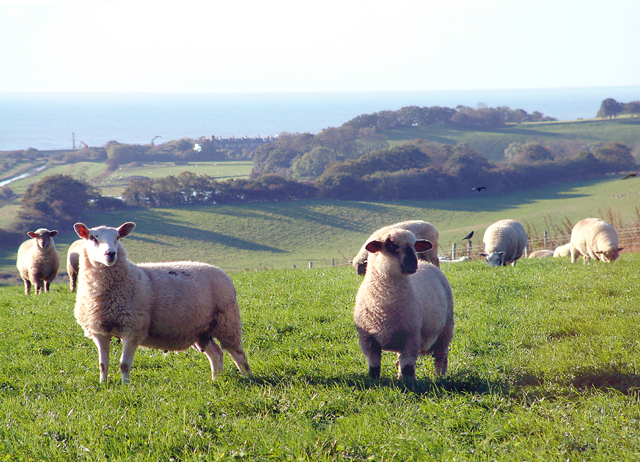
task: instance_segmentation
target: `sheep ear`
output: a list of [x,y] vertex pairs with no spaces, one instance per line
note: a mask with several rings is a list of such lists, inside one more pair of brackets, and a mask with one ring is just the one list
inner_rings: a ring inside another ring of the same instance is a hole
[[621,251],[625,248],[619,248],[616,250]]
[[77,223],[74,225],[74,229],[78,236],[83,239],[88,239],[89,237],[89,230],[85,224],[81,223]]
[[426,240],[417,240],[415,244],[415,248],[416,252],[424,252],[429,250],[433,248],[433,245],[430,241]]
[[26,233],[28,234],[27,235],[32,238],[34,238],[38,235],[35,234],[35,232],[30,231]]
[[483,257],[487,257],[488,256],[487,254],[483,252],[484,253],[479,253],[478,255]]
[[50,237],[53,237],[58,234],[58,231],[56,230],[52,230],[50,233]]
[[122,225],[118,228],[118,232],[119,238],[123,238],[129,235],[135,229],[136,225],[135,223],[131,222],[127,222]]
[[383,246],[383,243],[379,241],[370,241],[370,242],[366,244],[365,248],[368,252],[373,253],[380,251]]

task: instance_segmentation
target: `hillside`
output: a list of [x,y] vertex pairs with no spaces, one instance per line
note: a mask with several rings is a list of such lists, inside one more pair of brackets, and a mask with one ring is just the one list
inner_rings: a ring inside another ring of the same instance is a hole
[[[587,216],[608,218],[612,215],[617,227],[630,227],[638,224],[638,199],[640,192],[640,179],[623,180],[613,177],[604,180],[557,185],[505,196],[492,197],[471,191],[468,198],[459,200],[382,202],[318,201],[298,201],[244,204],[232,206],[191,207],[131,210],[87,213],[81,220],[90,226],[104,225],[117,226],[126,221],[135,221],[139,227],[124,243],[133,261],[153,261],[190,259],[207,261],[233,272],[249,270],[280,268],[308,268],[310,261],[315,266],[346,264],[358,251],[363,242],[373,230],[387,224],[410,219],[422,219],[432,223],[440,230],[440,251],[448,254],[454,242],[462,247],[461,237],[475,230],[474,245],[478,245],[486,228],[492,223],[505,217],[520,220],[533,238],[542,238],[545,230],[553,236],[555,228],[563,229],[566,219],[573,223]],[[15,267],[16,250],[0,252],[0,273],[5,275],[4,284],[19,284]],[[61,234],[57,240],[60,253],[66,256],[66,247],[77,238],[71,230],[60,230]]]
[[419,127],[403,127],[386,130],[382,133],[392,146],[403,144],[412,139],[423,139],[436,143],[456,145],[464,144],[483,155],[493,162],[504,161],[504,151],[512,143],[523,143],[532,142],[547,143],[560,147],[567,144],[577,144],[585,149],[598,143],[619,142],[626,144],[631,148],[640,147],[640,118],[620,118],[612,120],[593,119],[564,122],[544,122],[512,124],[502,128],[490,130],[463,129],[438,125],[430,125]]

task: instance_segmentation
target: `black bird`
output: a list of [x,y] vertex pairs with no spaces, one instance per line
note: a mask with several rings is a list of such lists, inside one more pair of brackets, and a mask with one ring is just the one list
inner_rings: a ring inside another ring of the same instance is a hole
[[461,239],[464,240],[469,239],[473,237],[474,233],[474,231],[472,231],[464,237]]
[[629,174],[623,178],[623,180],[633,177],[635,177],[639,174],[637,173],[633,173]]
[[479,192],[487,188],[484,186],[479,186],[481,187],[476,187],[472,188],[473,191],[477,191]]

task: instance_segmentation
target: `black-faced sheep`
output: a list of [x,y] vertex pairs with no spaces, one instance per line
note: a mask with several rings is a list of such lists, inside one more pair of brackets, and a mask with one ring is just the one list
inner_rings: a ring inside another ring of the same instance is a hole
[[354,314],[354,320],[359,336],[360,346],[367,360],[370,375],[374,380],[380,377],[382,350],[398,352],[398,378],[414,378],[416,361],[419,355],[431,354],[434,358],[435,373],[439,375],[446,374],[448,363],[448,350],[454,331],[453,296],[449,282],[440,269],[428,262],[418,261],[416,251],[427,251],[432,244],[425,240],[417,240],[411,232],[400,228],[391,228],[374,234],[366,244],[369,255],[368,269],[357,293]]
[[242,331],[241,322],[234,284],[224,271],[209,264],[194,262],[177,262],[134,264],[129,261],[120,240],[131,233],[135,227],[135,223],[126,223],[117,228],[102,226],[90,229],[80,222],[73,227],[85,243],[80,255],[78,288],[74,315],[87,336],[95,342],[99,354],[100,382],[106,381],[109,365],[110,337],[122,338],[123,349],[120,365],[123,383],[128,383],[134,354],[138,346],[166,350],[184,350],[192,346],[205,353],[211,365],[212,377],[223,368],[223,352],[214,339],[230,354],[239,370],[244,373],[251,372],[241,344]]
[[28,236],[32,238],[22,243],[18,250],[17,261],[16,265],[25,286],[25,294],[29,295],[32,284],[34,285],[36,294],[50,291],[50,283],[56,278],[59,268],[59,256],[53,238],[57,234],[57,230],[49,230],[45,228],[41,228],[34,231],[27,232]]
[[78,275],[79,267],[79,261],[80,253],[85,242],[82,238],[73,242],[69,248],[67,254],[67,272],[69,277],[70,291],[72,292],[76,290],[77,284]]
[[429,223],[418,220],[400,222],[380,229],[376,231],[367,239],[354,259],[353,258],[352,265],[358,275],[364,275],[366,272],[368,257],[368,253],[366,246],[372,236],[384,230],[395,228],[401,228],[412,232],[417,239],[422,239],[430,241],[433,247],[426,251],[418,253],[418,258],[431,263],[438,267],[440,266],[438,254],[438,242],[439,234],[435,227]]
[[505,266],[510,263],[515,267],[517,261],[523,254],[527,244],[527,235],[521,224],[515,220],[505,219],[497,222],[489,226],[485,232],[483,239],[485,251],[479,254],[484,257],[490,267]]
[[590,259],[594,259],[609,263],[619,259],[619,253],[623,248],[618,247],[618,238],[617,233],[613,226],[605,221],[597,218],[586,218],[576,223],[572,230],[570,245],[571,247],[571,262],[574,263],[581,254],[585,263],[589,263]]

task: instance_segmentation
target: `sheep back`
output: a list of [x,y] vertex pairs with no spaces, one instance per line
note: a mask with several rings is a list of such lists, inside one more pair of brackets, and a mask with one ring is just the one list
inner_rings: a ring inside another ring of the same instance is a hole
[[77,284],[79,268],[79,263],[80,253],[84,245],[84,239],[80,239],[73,242],[69,248],[67,254],[67,272],[69,277],[70,291],[75,291]]
[[222,338],[221,342],[224,348],[231,341],[237,343],[241,334],[241,324],[235,289],[232,281],[221,269],[209,264],[192,262],[148,263],[136,265],[127,260],[124,248],[119,244],[118,259],[112,267],[92,267],[84,250],[80,258],[80,273],[75,311],[76,319],[90,338],[95,333],[131,338],[139,346],[167,350],[185,350],[202,338],[209,337]]
[[553,257],[554,255],[554,251],[550,250],[538,250],[529,254],[528,258],[544,258]]
[[358,253],[353,259],[352,264],[358,275],[362,275],[366,274],[367,262],[369,253],[366,249],[366,244],[377,234],[393,228],[398,228],[407,230],[412,232],[417,239],[424,239],[430,241],[433,246],[430,250],[418,254],[418,258],[422,260],[427,261],[438,267],[440,266],[438,255],[438,245],[439,233],[433,225],[427,222],[419,220],[412,220],[396,223],[376,230],[365,242]]
[[[527,235],[521,224],[515,220],[505,219],[497,222],[488,227],[484,234],[483,241],[485,248],[484,253],[479,254],[485,257],[490,266],[505,266],[511,262],[515,267],[517,261],[523,254],[527,244]],[[502,256],[499,252],[503,252]]]
[[576,223],[572,230],[570,243],[571,249],[571,260],[574,264],[579,255],[582,255],[585,263],[592,259],[599,260],[605,262],[612,262],[618,259],[619,253],[622,249],[618,245],[618,238],[617,233],[614,227],[606,221],[596,218],[586,218]]
[[558,247],[554,250],[553,256],[556,257],[566,257],[571,255],[571,245],[572,244],[568,243]]

